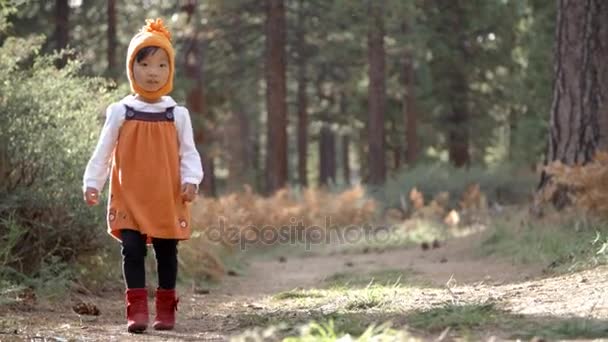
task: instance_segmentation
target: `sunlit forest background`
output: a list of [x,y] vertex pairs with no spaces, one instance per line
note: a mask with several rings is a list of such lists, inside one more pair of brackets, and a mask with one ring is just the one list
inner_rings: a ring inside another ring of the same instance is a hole
[[[608,210],[606,194],[606,155],[596,153],[608,146],[605,98],[608,94],[606,7],[601,1],[479,0],[179,0],[62,0],[46,1],[0,0],[0,288],[34,288],[38,293],[57,294],[59,289],[87,288],[93,291],[109,280],[120,281],[119,246],[105,232],[105,205],[88,208],[82,198],[82,175],[100,134],[106,107],[130,93],[124,64],[128,42],[149,18],[163,18],[171,33],[176,55],[176,73],[172,98],[189,109],[205,174],[198,200],[192,205],[195,233],[180,251],[181,281],[216,281],[247,266],[239,258],[242,241],[253,242],[261,227],[320,226],[329,231],[353,225],[367,231],[379,225],[394,227],[395,238],[381,246],[358,246],[359,250],[388,249],[440,241],[484,228],[494,232],[487,241],[492,251],[561,264],[572,251],[539,248],[538,240],[554,246],[573,240],[573,246],[591,246],[583,252],[596,263],[606,256],[605,230],[571,221],[588,216],[561,217],[567,207],[604,217]],[[218,224],[235,230],[212,241],[206,233]],[[527,223],[549,217],[550,223]]]
[[[362,198],[351,205],[358,207],[368,199],[377,201],[371,213],[378,215],[393,207],[405,215],[413,188],[431,198],[440,192],[452,193],[451,207],[466,188],[478,183],[489,204],[505,205],[529,200],[539,179],[538,170],[543,161],[551,101],[552,62],[556,9],[551,1],[341,1],[153,1],[56,1],[2,1],[1,43],[1,151],[2,226],[10,231],[6,242],[14,244],[13,252],[5,254],[3,267],[18,265],[16,273],[38,271],[43,263],[51,263],[49,256],[65,262],[102,244],[104,208],[91,210],[81,204],[81,176],[99,133],[106,105],[129,94],[124,62],[128,42],[148,18],[163,17],[171,30],[177,55],[174,99],[188,107],[193,118],[197,146],[202,156],[206,176],[200,192],[206,200],[238,193],[270,197],[282,188],[289,189],[288,197],[302,198],[307,191],[336,193],[355,190]],[[26,224],[31,231],[15,228]],[[217,217],[204,215],[211,222]]]

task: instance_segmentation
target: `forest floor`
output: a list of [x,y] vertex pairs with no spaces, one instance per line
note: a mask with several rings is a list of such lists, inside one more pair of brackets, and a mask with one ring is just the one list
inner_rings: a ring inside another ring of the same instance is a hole
[[[33,300],[27,306],[27,297],[17,304],[0,306],[0,341],[177,341],[276,340],[286,336],[299,336],[310,321],[333,324],[328,331],[360,335],[369,325],[390,322],[393,330],[406,331],[402,337],[424,340],[514,340],[572,339],[579,340],[608,337],[608,281],[608,267],[602,266],[578,272],[555,274],[546,272],[546,265],[514,265],[504,259],[480,256],[477,251],[484,233],[477,233],[466,237],[452,238],[428,249],[415,246],[386,249],[342,249],[323,253],[295,253],[286,248],[269,255],[249,258],[245,273],[225,277],[219,286],[203,289],[199,286],[181,285],[177,327],[174,331],[158,332],[151,329],[140,335],[132,335],[126,332],[121,284],[107,288],[101,295],[69,294],[62,303]],[[98,316],[77,315],[71,308],[78,301],[94,304],[101,312]],[[150,298],[150,308],[153,313],[153,302]]]

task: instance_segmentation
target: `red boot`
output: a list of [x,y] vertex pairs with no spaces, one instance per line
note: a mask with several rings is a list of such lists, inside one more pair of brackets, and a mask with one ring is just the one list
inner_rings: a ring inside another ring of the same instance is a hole
[[128,331],[132,333],[140,333],[146,330],[149,321],[148,312],[148,302],[147,289],[145,288],[126,289],[126,308]]
[[177,311],[178,298],[176,297],[176,293],[174,289],[170,290],[162,289],[157,289],[156,292],[155,305],[156,303],[156,316],[155,320],[153,324],[154,329],[159,330],[172,330],[175,324],[175,311]]

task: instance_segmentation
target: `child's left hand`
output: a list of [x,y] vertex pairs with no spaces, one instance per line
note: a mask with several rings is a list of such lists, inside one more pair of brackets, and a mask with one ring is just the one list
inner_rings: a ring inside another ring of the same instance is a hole
[[194,200],[196,196],[197,188],[195,184],[187,183],[182,185],[182,200],[186,202],[191,202]]

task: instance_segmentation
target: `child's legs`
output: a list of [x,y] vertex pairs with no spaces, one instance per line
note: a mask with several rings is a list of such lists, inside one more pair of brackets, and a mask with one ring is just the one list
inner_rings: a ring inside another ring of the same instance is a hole
[[154,249],[157,262],[157,267],[159,288],[169,290],[175,288],[176,282],[178,264],[177,259],[177,248],[178,240],[153,238],[152,242]]
[[123,267],[123,273],[127,289],[128,288],[146,288],[145,269],[145,264],[144,262],[147,251],[145,237],[138,231],[127,229],[123,229],[121,232],[122,245]]

